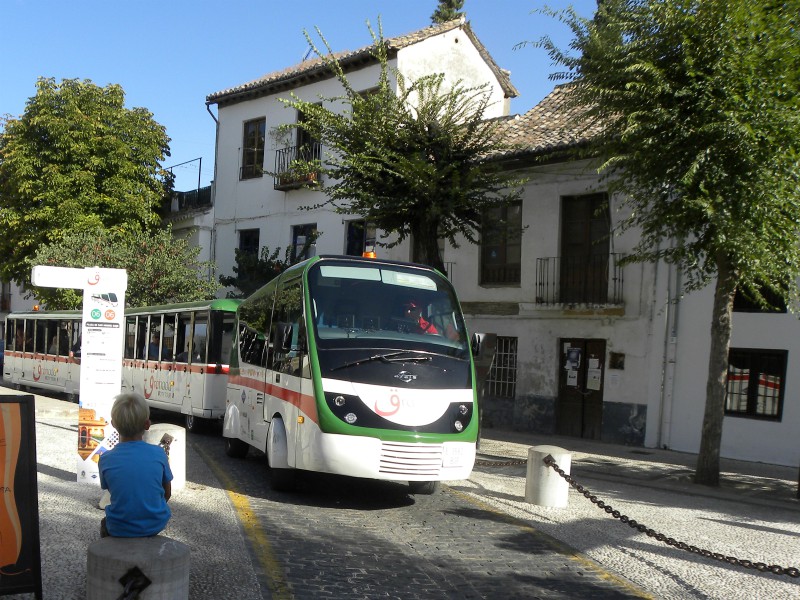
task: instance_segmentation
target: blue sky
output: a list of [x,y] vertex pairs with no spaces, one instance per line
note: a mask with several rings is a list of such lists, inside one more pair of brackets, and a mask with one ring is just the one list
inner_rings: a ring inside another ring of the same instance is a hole
[[[4,0],[2,11],[4,50],[0,63],[0,114],[23,114],[27,99],[34,95],[37,77],[89,79],[99,85],[120,84],[126,92],[126,107],[145,106],[168,131],[172,155],[164,161],[164,167],[192,161],[175,169],[177,190],[186,190],[209,183],[213,175],[214,122],[205,107],[205,96],[301,61],[308,50],[302,31],[319,27],[335,51],[360,48],[370,42],[366,21],[375,25],[380,17],[386,38],[429,26],[437,0],[225,0]],[[530,47],[514,50],[514,45],[549,35],[564,49],[569,44],[569,30],[552,18],[533,12],[547,3],[537,0],[465,0],[463,9],[474,30],[500,67],[508,69],[520,96],[512,101],[512,113],[525,113],[555,86],[548,76],[556,70],[543,50]],[[591,18],[596,0],[550,1],[549,6],[560,9],[571,3],[579,15]]]

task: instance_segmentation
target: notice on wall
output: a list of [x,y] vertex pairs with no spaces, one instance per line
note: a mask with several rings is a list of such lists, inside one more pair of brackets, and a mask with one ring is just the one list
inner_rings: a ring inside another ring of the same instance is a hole
[[42,599],[42,587],[38,503],[34,396],[30,395],[15,396],[0,396],[0,494],[3,498],[0,502],[0,595],[34,593],[37,599]]
[[587,370],[586,390],[601,390],[601,369],[596,368],[591,370],[591,368]]

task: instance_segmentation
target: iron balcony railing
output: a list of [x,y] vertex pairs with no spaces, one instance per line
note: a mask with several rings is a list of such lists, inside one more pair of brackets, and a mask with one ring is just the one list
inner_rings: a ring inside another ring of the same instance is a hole
[[623,301],[623,267],[619,264],[624,255],[615,253],[599,255],[576,257],[552,257],[538,258],[536,266],[536,303],[542,305],[621,305]]
[[319,164],[321,153],[321,148],[318,142],[283,148],[276,151],[275,164],[274,189],[279,190],[295,189],[306,185],[319,183],[320,173],[312,165]]
[[183,192],[174,192],[174,196],[177,200],[177,210],[180,211],[209,206],[211,206],[211,185],[197,189]]

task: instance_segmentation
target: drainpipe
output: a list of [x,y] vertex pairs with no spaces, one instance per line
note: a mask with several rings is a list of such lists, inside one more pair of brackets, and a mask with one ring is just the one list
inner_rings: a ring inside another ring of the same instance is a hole
[[[218,152],[219,122],[217,118],[210,109],[210,103],[206,102],[206,107],[207,111],[215,122],[215,140],[213,174],[211,194],[212,216],[212,224],[210,234],[211,239],[210,242],[210,261],[214,270],[216,269],[216,239],[217,241],[216,230],[215,203],[216,197],[216,175]],[[211,273],[209,273],[209,280],[211,277]]]
[[663,355],[661,379],[661,393],[658,424],[657,446],[663,448],[669,448],[673,407],[673,398],[675,383],[675,369],[680,300],[679,293],[681,282],[680,271],[678,266],[667,264],[668,271],[666,297],[666,313],[664,323],[664,334]]

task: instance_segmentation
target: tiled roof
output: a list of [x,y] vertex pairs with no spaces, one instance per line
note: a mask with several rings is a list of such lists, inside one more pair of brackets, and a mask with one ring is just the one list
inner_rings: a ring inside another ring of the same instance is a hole
[[561,150],[584,144],[600,131],[599,126],[593,124],[587,128],[582,125],[580,118],[581,109],[569,103],[570,84],[563,84],[558,86],[539,103],[523,115],[508,116],[499,131],[504,143],[512,147],[493,156],[493,158],[510,158],[525,155],[542,154]]
[[[316,57],[284,69],[270,73],[252,81],[208,95],[206,99],[207,103],[227,104],[248,99],[252,97],[290,89],[311,81],[328,78],[332,76],[323,59]],[[472,31],[470,25],[463,18],[431,26],[410,33],[385,40],[390,53],[395,53],[399,50],[440,34],[458,28],[462,29],[474,44],[499,81],[507,97],[514,97],[518,95],[516,88],[511,84],[508,72],[499,68],[483,45]],[[369,45],[354,51],[344,51],[333,54],[344,68],[377,62],[370,52],[373,46]]]

